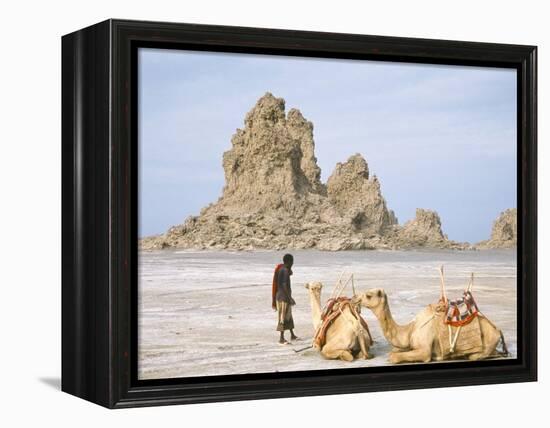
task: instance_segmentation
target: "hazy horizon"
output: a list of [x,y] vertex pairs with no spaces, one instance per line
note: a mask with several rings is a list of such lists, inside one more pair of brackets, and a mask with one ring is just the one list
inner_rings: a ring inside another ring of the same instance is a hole
[[245,115],[266,91],[286,100],[286,112],[295,107],[314,124],[315,153],[325,183],[337,163],[345,161],[356,152],[361,153],[368,163],[370,172],[379,176],[383,196],[402,224],[414,217],[416,208],[435,210],[440,214],[444,233],[452,240],[474,242],[489,238],[492,223],[503,210],[516,206],[516,70],[504,69],[395,63],[148,49],[139,49],[139,56],[139,237],[161,233],[218,199],[224,184],[222,153],[231,148],[231,137],[237,128],[242,128]]

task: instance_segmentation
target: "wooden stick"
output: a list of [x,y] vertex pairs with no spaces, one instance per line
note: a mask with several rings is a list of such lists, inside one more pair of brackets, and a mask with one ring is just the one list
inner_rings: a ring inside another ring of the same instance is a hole
[[337,290],[338,290],[341,285],[340,280],[338,280],[338,281],[333,289],[329,299],[332,299],[334,296]]
[[322,308],[321,314],[322,312],[323,314],[325,310],[329,301],[338,297],[341,293],[342,292],[345,285],[343,286],[341,281],[343,276],[345,272],[345,271],[346,270],[342,271],[334,289],[333,290],[330,297],[325,303]]
[[446,293],[445,285],[444,272],[444,268],[442,264],[439,269],[440,277],[440,298],[444,298],[443,299],[445,303],[448,301]]
[[347,285],[353,277],[353,273],[344,284],[339,292],[335,297],[336,299],[340,297],[342,293],[345,289]]
[[353,272],[351,277],[352,281],[352,285],[353,295],[355,298],[356,294],[356,291],[354,283],[354,276]]
[[313,348],[313,345],[312,345],[296,350],[295,348],[294,351],[295,353],[299,353],[311,348]]
[[340,285],[341,287],[341,280],[345,272],[345,270],[343,270],[340,275],[338,279],[334,289],[333,290],[331,294],[331,298],[333,298],[336,293],[336,289],[337,291]]
[[467,290],[467,292],[471,292],[472,287],[473,287],[474,278],[474,274],[472,271],[469,283]]
[[453,353],[458,339],[459,334],[461,330],[462,326],[459,326],[457,329],[455,336],[451,345],[451,347],[450,352]]

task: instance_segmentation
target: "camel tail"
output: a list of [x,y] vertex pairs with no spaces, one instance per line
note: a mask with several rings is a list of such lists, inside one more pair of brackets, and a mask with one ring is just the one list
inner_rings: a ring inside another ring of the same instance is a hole
[[498,354],[503,357],[508,357],[510,354],[507,347],[502,331],[500,331],[500,342],[502,346],[502,350],[501,351],[497,351]]

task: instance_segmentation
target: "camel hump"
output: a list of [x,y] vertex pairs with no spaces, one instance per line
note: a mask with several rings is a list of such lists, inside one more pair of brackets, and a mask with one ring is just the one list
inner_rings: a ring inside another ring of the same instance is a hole
[[321,325],[317,330],[314,337],[314,346],[321,349],[326,342],[326,336],[329,328],[337,318],[341,315],[343,310],[349,307],[350,311],[355,318],[360,321],[361,325],[367,332],[372,342],[372,337],[367,322],[357,311],[352,303],[352,299],[347,297],[340,297],[338,298],[332,298],[327,301],[326,307],[321,316]]

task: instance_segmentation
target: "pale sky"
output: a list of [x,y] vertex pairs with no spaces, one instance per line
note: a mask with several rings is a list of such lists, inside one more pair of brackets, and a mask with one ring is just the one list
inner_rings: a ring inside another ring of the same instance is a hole
[[222,153],[231,148],[231,137],[237,128],[242,128],[245,115],[266,91],[286,100],[286,111],[297,107],[314,125],[315,151],[324,183],[337,164],[357,152],[366,159],[371,173],[379,177],[383,196],[402,224],[414,216],[416,207],[436,210],[441,217],[444,232],[453,240],[475,242],[489,238],[492,223],[501,211],[516,205],[516,70],[507,69],[391,63],[370,61],[320,59],[153,49],[139,49],[139,236],[161,233],[218,199],[224,184]]

